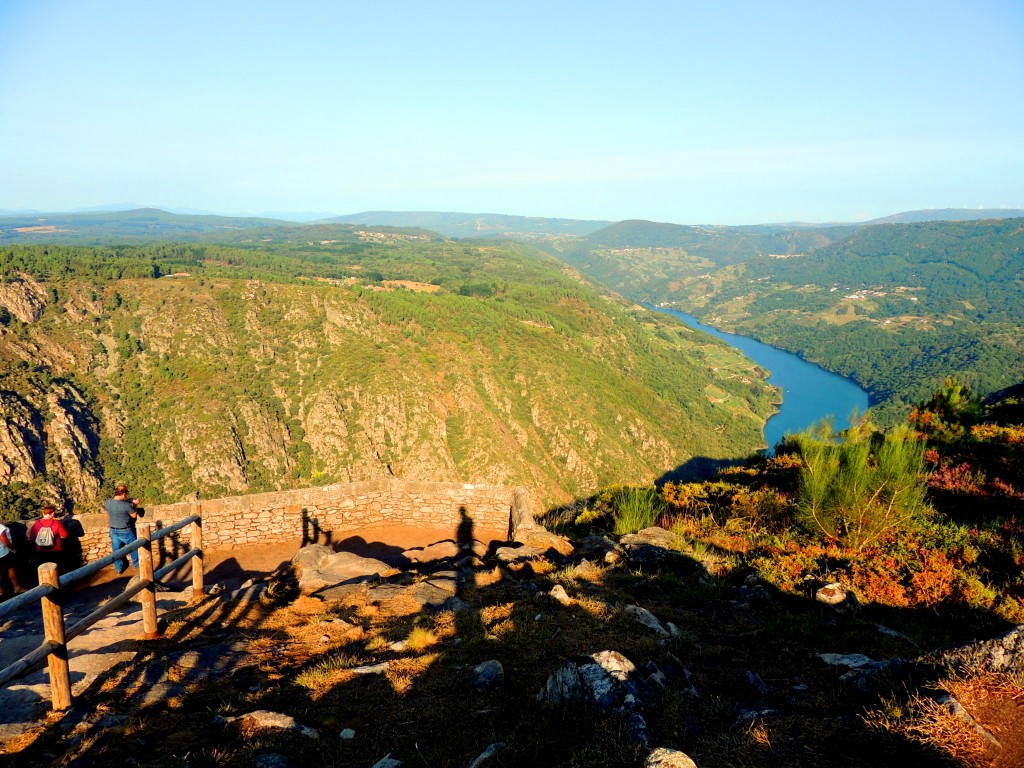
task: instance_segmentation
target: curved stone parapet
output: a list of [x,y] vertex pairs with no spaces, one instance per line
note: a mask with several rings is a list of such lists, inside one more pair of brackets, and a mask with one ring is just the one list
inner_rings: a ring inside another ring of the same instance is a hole
[[[329,546],[366,530],[399,527],[450,531],[453,540],[470,525],[473,539],[506,541],[515,529],[525,533],[531,523],[538,532],[543,530],[533,522],[528,490],[501,485],[412,482],[389,479],[178,503],[146,506],[143,520],[157,527],[167,526],[199,510],[202,514],[204,548],[211,552],[269,543],[324,544]],[[96,514],[74,517],[84,561],[94,560],[110,551],[106,515]],[[189,533],[184,530],[180,542],[173,539],[163,546],[185,550]],[[513,510],[519,510],[520,523],[513,524]]]

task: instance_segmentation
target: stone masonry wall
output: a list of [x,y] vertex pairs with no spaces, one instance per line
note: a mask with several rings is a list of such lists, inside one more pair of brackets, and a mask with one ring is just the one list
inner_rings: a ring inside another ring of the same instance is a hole
[[[515,489],[507,486],[377,480],[355,483],[173,504],[147,506],[140,522],[152,524],[154,530],[174,523],[201,509],[204,551],[230,550],[257,544],[282,543],[310,543],[335,544],[362,531],[397,526],[449,531],[453,540],[460,526],[471,523],[473,539],[507,541]],[[106,514],[78,515],[71,525],[80,545],[82,562],[89,562],[111,552]],[[189,527],[161,541],[159,563],[168,562],[189,549]]]

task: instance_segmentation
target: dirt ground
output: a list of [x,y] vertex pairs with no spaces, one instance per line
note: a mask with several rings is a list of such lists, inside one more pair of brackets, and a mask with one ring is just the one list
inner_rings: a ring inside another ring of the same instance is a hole
[[[250,579],[258,580],[271,574],[280,567],[288,564],[304,543],[297,538],[289,542],[247,546],[243,548],[204,552],[204,578],[207,588],[216,583],[229,591]],[[443,541],[456,541],[456,532],[450,529],[402,527],[393,526],[363,530],[331,544],[331,549],[350,551],[365,557],[372,557],[393,564],[405,550],[424,547]],[[105,585],[112,585],[122,589],[134,571],[118,576],[110,567],[92,578],[83,588],[102,592]],[[191,582],[190,564],[186,564],[165,578],[164,583],[177,586]],[[488,545],[503,541],[505,536],[498,532],[478,531],[474,537]]]

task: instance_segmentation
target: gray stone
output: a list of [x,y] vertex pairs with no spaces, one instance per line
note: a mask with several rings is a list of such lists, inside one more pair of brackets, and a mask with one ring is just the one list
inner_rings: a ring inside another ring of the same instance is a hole
[[440,607],[455,595],[458,586],[456,579],[444,579],[432,578],[417,585],[411,590],[411,596],[423,606]]
[[844,666],[853,669],[876,665],[878,662],[862,654],[849,654],[819,653],[818,656],[827,664],[834,666]]
[[819,653],[818,656],[827,664],[834,666],[846,666],[850,669],[839,677],[840,681],[847,683],[861,690],[867,691],[876,681],[880,672],[886,671],[895,672],[905,668],[908,662],[900,658],[877,661],[861,654],[843,654]]
[[353,579],[357,580],[378,579],[385,575],[393,574],[395,569],[382,561],[343,551],[332,554],[321,563],[319,574],[322,579],[331,584],[339,584]]
[[999,742],[993,734],[976,721],[957,699],[950,695],[944,695],[936,702],[944,707],[955,717],[961,720],[971,727],[974,731],[991,743],[997,746],[1001,746]]
[[281,754],[275,753],[259,753],[253,759],[253,768],[291,768],[291,763],[287,757]]
[[358,582],[328,587],[317,592],[317,597],[326,600],[333,600],[342,601],[363,593],[367,592],[369,588],[368,584],[364,582]]
[[544,689],[537,696],[538,700],[544,700],[554,705],[583,700],[585,691],[583,681],[578,666],[572,661],[566,663],[554,673],[549,676]]
[[922,658],[921,661],[943,664],[951,664],[962,669],[980,668],[987,671],[1002,672],[1024,672],[1024,624],[1017,627],[998,637],[935,653]]
[[666,675],[654,661],[649,661],[644,665],[644,669],[647,674],[646,679],[647,683],[661,690],[666,690],[669,685],[668,679]]
[[661,747],[654,750],[649,754],[644,764],[644,768],[698,768],[697,764],[685,753],[680,751]]
[[299,549],[290,562],[300,570],[300,575],[306,570],[318,571],[321,565],[334,551],[329,548],[319,544],[310,544]]
[[477,675],[474,684],[477,690],[482,691],[493,689],[498,689],[502,686],[504,679],[504,671],[503,666],[498,660],[489,660],[474,667],[474,671]]
[[626,615],[634,618],[637,622],[651,630],[663,638],[667,638],[671,634],[651,612],[646,609],[636,605],[630,605],[625,607],[624,611]]
[[495,556],[499,561],[505,563],[524,562],[543,558],[546,554],[547,548],[524,545],[517,547],[501,547],[496,550]]
[[390,666],[389,662],[385,661],[376,664],[359,666],[349,669],[352,673],[360,675],[373,674],[384,674],[389,670]]
[[573,546],[567,538],[551,533],[538,524],[534,518],[529,503],[529,492],[524,488],[520,487],[515,490],[510,511],[510,540],[523,544],[543,554],[552,551],[556,552],[561,555],[569,555],[573,550]]
[[665,549],[678,550],[684,541],[680,536],[660,527],[655,526],[643,529],[634,534],[628,534],[620,537],[619,542],[620,546],[632,547],[649,546]]
[[352,728],[347,728],[340,731],[339,738],[345,741],[349,741],[355,739],[356,733]]
[[485,751],[481,754],[469,764],[468,768],[477,768],[500,751],[505,748],[505,744],[498,742],[488,746]]
[[419,563],[428,562],[456,557],[459,553],[459,547],[455,541],[451,540],[444,540],[422,548],[414,548],[406,551],[402,554],[411,562],[415,562]]
[[639,676],[635,667],[629,659],[615,651],[606,650],[586,657],[582,657],[575,663],[588,700],[601,711],[612,710],[619,712],[632,710],[640,705],[642,692],[639,687]]
[[447,599],[441,607],[442,610],[449,610],[458,613],[464,611],[470,607],[469,604],[456,595]]
[[633,711],[628,714],[625,725],[627,736],[631,742],[645,747],[649,745],[650,739],[647,722],[643,715],[637,711]]
[[290,731],[311,739],[318,739],[318,733],[313,729],[302,725],[291,716],[266,710],[259,710],[234,717],[225,718],[224,722],[229,724],[243,720],[249,721],[257,727],[265,729],[285,730]]
[[667,558],[670,551],[660,546],[648,545],[644,544],[627,547],[627,556],[632,563],[641,564],[658,563]]
[[374,764],[371,768],[398,768],[402,765],[402,761],[391,757],[390,753]]
[[770,693],[770,689],[760,676],[751,671],[746,671],[746,677],[747,681],[750,685],[759,695],[766,696]]
[[564,606],[571,606],[574,601],[567,593],[564,587],[560,584],[556,584],[549,592],[548,595],[557,602]]
[[735,727],[749,725],[758,720],[767,720],[777,717],[783,713],[780,710],[771,708],[751,708],[740,711],[735,721]]
[[847,611],[851,611],[860,607],[859,601],[854,593],[839,582],[832,582],[816,590],[815,595],[815,600],[838,610]]

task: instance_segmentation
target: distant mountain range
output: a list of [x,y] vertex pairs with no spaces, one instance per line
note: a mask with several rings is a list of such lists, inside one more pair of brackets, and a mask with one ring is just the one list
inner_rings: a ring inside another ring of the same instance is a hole
[[916,223],[938,221],[967,221],[1014,218],[1024,217],[1024,209],[932,209],[906,212],[872,220],[864,223],[869,225],[899,223]]
[[758,242],[779,237],[780,232],[804,246],[824,244],[813,234],[799,234],[800,230],[814,230],[834,236],[857,227],[880,224],[1015,218],[1024,216],[1023,209],[940,209],[904,212],[866,222],[818,224],[804,223],[748,225],[743,227],[710,225],[683,225],[637,220],[619,222],[460,212],[392,211],[371,211],[302,221],[303,217],[317,214],[281,214],[277,216],[229,216],[192,212],[170,212],[152,207],[112,211],[113,205],[69,212],[0,211],[0,241],[16,242],[140,240],[197,239],[208,233],[283,227],[294,228],[339,224],[350,226],[415,228],[433,231],[445,237],[478,239],[485,238],[540,239],[589,237],[606,245],[635,246],[676,244],[682,247],[695,245],[695,241],[711,241],[727,230]]
[[425,228],[449,237],[466,238],[509,237],[564,235],[588,235],[610,225],[612,221],[532,217],[498,214],[482,214],[458,212],[407,212],[371,211],[330,218],[328,222],[344,224]]

